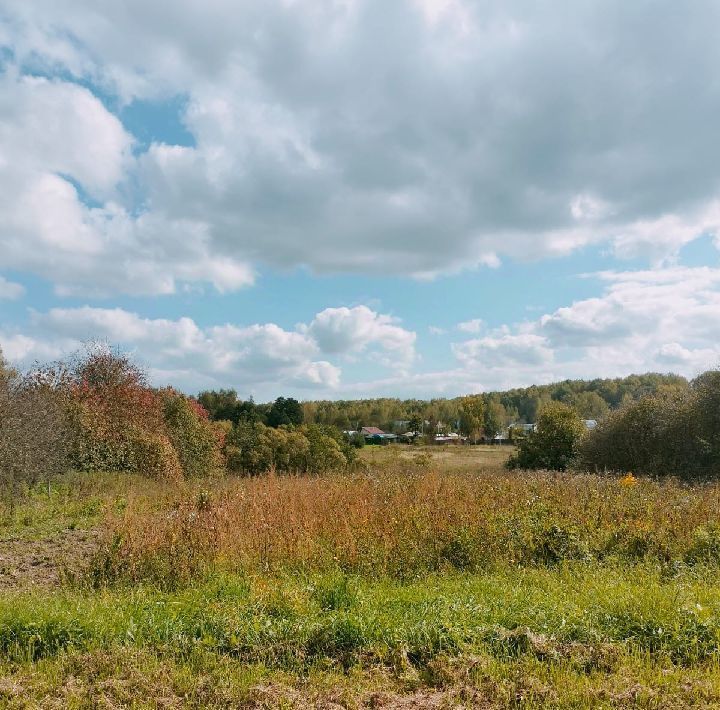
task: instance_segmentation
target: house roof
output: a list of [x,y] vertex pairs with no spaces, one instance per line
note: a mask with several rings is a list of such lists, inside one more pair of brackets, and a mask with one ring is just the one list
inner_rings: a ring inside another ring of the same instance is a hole
[[382,430],[377,427],[371,427],[362,427],[362,432],[366,434],[375,435],[381,435],[385,433]]

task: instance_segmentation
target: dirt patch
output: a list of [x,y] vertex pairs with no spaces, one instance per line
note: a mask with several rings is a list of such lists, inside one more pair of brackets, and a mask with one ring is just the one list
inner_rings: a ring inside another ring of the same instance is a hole
[[39,540],[12,539],[0,541],[0,589],[17,589],[58,586],[63,579],[76,574],[85,568],[89,559],[99,546],[99,535],[97,531],[68,530],[53,537]]

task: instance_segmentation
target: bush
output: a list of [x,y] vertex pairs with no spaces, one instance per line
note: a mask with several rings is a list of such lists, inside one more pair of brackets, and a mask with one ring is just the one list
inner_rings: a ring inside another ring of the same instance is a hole
[[[148,386],[144,373],[125,356],[115,354],[108,347],[96,345],[73,357],[68,365],[70,398],[69,413],[73,431],[73,444],[71,459],[74,468],[81,471],[128,472],[143,472],[143,453],[146,449],[145,434],[165,433],[161,400]],[[159,468],[170,469],[173,464],[168,461]]]
[[654,394],[626,405],[606,418],[583,441],[579,450],[579,463],[590,470],[629,471],[652,475],[675,475],[688,480],[720,474],[720,372],[707,372],[693,381],[688,391]]
[[194,478],[207,477],[215,474],[221,470],[224,464],[221,452],[221,443],[225,436],[220,427],[216,427],[209,421],[207,413],[200,405],[169,388],[162,392],[163,416],[169,439],[177,454],[184,476]]
[[231,471],[257,474],[270,470],[274,465],[274,454],[271,441],[267,434],[268,428],[260,423],[251,423],[241,422],[231,428],[226,438],[226,458],[228,467]]
[[517,452],[508,461],[508,469],[531,469],[566,470],[577,454],[578,445],[585,432],[585,426],[575,411],[570,407],[558,402],[551,402],[542,409],[538,418],[536,430],[519,443]]
[[181,480],[183,476],[183,467],[176,451],[167,435],[138,431],[131,441],[130,450],[132,458],[127,468],[132,471],[141,472],[146,475],[157,480],[172,482]]
[[13,503],[23,485],[33,485],[67,469],[70,435],[66,414],[65,371],[59,366],[37,369],[23,375],[7,366],[0,351],[0,485]]
[[71,463],[76,470],[87,471],[139,473],[163,480],[179,480],[184,477],[206,477],[222,469],[224,463],[221,451],[225,434],[222,427],[209,422],[206,411],[195,401],[170,389],[158,391],[151,388],[143,371],[126,356],[114,353],[105,346],[92,346],[86,352],[75,356],[67,367],[69,402],[67,410],[72,431]]
[[225,451],[229,469],[236,472],[259,474],[273,469],[279,472],[317,472],[343,469],[354,460],[354,449],[344,438],[340,432],[330,428],[313,425],[296,429],[284,427],[272,428],[259,423],[240,423],[232,427],[227,437]]

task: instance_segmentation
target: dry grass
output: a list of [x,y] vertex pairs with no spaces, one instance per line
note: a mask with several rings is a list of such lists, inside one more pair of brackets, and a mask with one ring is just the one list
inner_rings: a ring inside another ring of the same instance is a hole
[[471,467],[465,460],[455,467],[444,461],[439,464],[422,452],[413,459],[391,453],[394,459],[363,474],[291,477],[268,476],[224,481],[208,491],[184,489],[166,510],[150,513],[129,509],[111,522],[111,536],[94,566],[95,582],[157,580],[168,586],[181,585],[215,570],[265,572],[286,569],[325,570],[335,568],[354,573],[403,577],[447,569],[476,570],[502,565],[554,564],[564,560],[651,559],[664,563],[720,562],[720,534],[716,526],[720,509],[720,484],[688,485],[672,480],[659,481],[546,472],[527,474],[510,473],[498,466]]

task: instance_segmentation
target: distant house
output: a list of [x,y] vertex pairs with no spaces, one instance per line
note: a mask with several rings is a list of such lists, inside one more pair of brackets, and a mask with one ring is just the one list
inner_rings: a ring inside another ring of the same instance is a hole
[[452,432],[447,434],[435,434],[434,440],[436,444],[446,444],[451,443],[458,444],[464,442],[467,438],[461,436],[457,433]]
[[537,425],[534,423],[516,423],[509,426],[509,430],[511,436],[519,434],[523,436],[529,435],[535,431]]
[[374,444],[386,444],[397,440],[398,438],[397,434],[387,433],[377,427],[371,427],[362,427],[361,432],[367,443]]
[[509,430],[505,429],[496,433],[492,438],[486,439],[486,443],[498,445],[511,444],[513,443],[511,439]]

